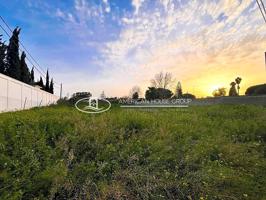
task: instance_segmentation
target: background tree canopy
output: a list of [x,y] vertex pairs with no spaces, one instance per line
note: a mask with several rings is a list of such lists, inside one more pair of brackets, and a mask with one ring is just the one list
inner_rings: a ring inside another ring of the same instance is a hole
[[266,95],[266,84],[262,84],[258,85],[252,86],[247,89],[245,93],[247,95]]
[[173,95],[173,94],[170,90],[162,88],[149,87],[145,94],[145,98],[148,100],[161,99],[168,99],[172,97]]

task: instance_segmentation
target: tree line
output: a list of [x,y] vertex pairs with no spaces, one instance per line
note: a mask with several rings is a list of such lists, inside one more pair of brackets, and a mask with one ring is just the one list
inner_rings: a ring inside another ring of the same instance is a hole
[[2,42],[2,35],[0,35],[0,73],[4,74],[15,79],[34,86],[36,85],[40,86],[41,89],[53,94],[54,92],[54,86],[53,77],[50,81],[48,69],[47,71],[45,83],[45,85],[41,76],[39,80],[35,82],[34,68],[33,66],[31,70],[30,71],[26,62],[26,54],[23,50],[20,56],[19,51],[19,36],[21,29],[17,27],[12,33],[12,35],[9,40],[9,44],[7,46],[3,40]]
[[[266,84],[260,84],[258,85],[250,86],[250,87],[246,89],[245,95],[248,96],[265,95],[266,93]],[[238,77],[234,80],[236,81],[231,82],[230,85],[231,86],[229,90],[229,96],[239,96],[240,94],[240,84],[242,80],[242,78],[240,77]],[[226,96],[226,88],[222,87],[223,88],[219,88],[213,91],[213,96],[215,97]]]
[[[156,74],[152,80],[151,78],[151,85],[145,92],[145,99],[149,100],[162,99],[168,99],[173,98],[171,99],[184,98],[189,98],[196,99],[195,95],[188,93],[183,93],[181,84],[179,81],[176,87],[175,93],[172,92],[169,88],[172,84],[174,82],[173,77],[171,73],[167,72],[165,73],[161,72],[157,74]],[[129,96],[133,99],[138,99],[140,95],[141,91],[139,87],[138,86],[134,86],[130,91],[130,92]]]

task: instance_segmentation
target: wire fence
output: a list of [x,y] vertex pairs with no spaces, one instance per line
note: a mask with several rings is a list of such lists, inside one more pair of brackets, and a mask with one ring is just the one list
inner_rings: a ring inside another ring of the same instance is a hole
[[2,74],[0,74],[0,112],[12,111],[19,110],[27,109],[35,107],[45,106],[56,103],[59,98],[58,96],[49,93],[19,81],[9,77]]

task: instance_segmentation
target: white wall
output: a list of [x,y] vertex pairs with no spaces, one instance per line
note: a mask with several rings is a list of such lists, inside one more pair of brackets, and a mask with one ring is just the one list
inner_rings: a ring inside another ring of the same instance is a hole
[[59,98],[59,97],[39,89],[31,86],[22,82],[9,77],[4,75],[0,73],[0,112],[12,111],[32,108],[33,107],[42,106],[46,106],[50,104],[56,103],[56,102]]

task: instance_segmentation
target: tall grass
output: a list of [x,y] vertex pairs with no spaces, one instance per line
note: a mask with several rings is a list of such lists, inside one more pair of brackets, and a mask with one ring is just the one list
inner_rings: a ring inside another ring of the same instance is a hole
[[19,112],[0,114],[0,199],[117,199],[208,199],[212,200],[225,199],[244,199],[261,200],[266,199],[266,108],[258,106],[225,106],[191,107],[187,109],[121,109],[116,107],[105,113],[92,115],[81,113],[69,106],[52,106],[50,107]]

